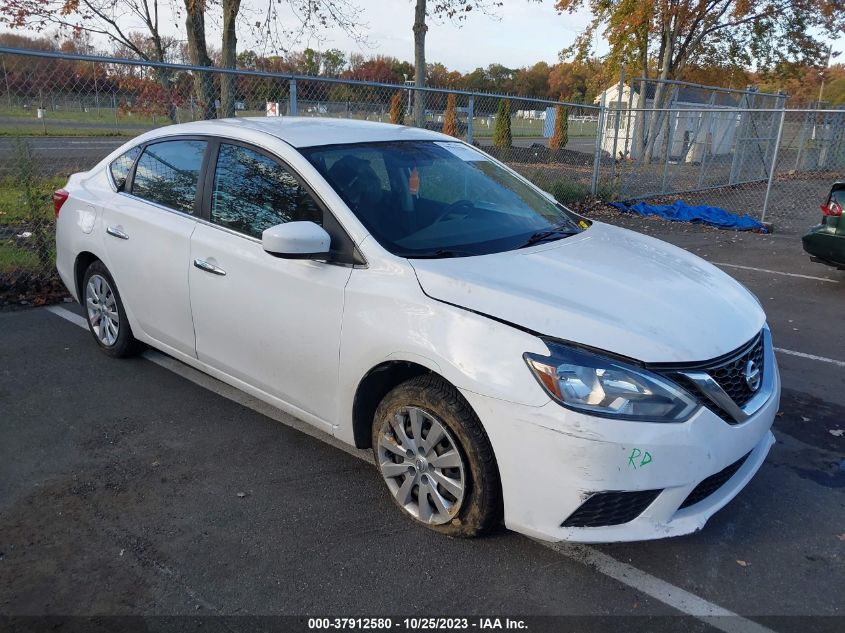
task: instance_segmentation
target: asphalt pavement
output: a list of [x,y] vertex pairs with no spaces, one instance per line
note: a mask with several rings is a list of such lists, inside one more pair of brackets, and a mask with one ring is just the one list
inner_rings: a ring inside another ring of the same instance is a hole
[[[748,286],[767,308],[784,383],[782,408],[775,422],[776,446],[751,484],[697,534],[661,541],[588,547],[563,544],[551,547],[501,529],[479,540],[448,540],[415,525],[396,511],[365,452],[340,450],[332,439],[154,351],[130,361],[105,358],[78,324],[78,305],[0,313],[0,615],[182,615],[411,616],[416,615],[591,616],[578,622],[578,630],[842,631],[845,626],[845,436],[845,343],[839,324],[845,299],[845,273],[807,262],[794,238],[659,228],[644,222],[640,226],[718,264]],[[574,620],[539,622],[529,630],[566,630]],[[228,621],[226,630],[255,630],[254,622]]]
[[[20,138],[28,143],[35,158],[44,175],[64,175],[89,169],[116,148],[130,140],[130,136],[87,136],[30,136]],[[17,152],[17,137],[0,137],[0,164],[10,169],[15,163]],[[589,153],[594,152],[595,140],[584,137],[572,137],[567,144],[568,149]],[[515,147],[528,147],[536,143],[546,145],[548,140],[541,137],[534,138],[517,137],[512,140]],[[479,138],[478,143],[482,146],[492,145],[492,138]],[[144,129],[132,130],[140,134]]]
[[33,137],[0,137],[0,165],[5,166],[7,170],[12,170],[17,161],[19,140],[28,144],[36,163],[44,176],[57,175],[66,176],[74,172],[88,170],[112,151],[130,139],[126,137],[75,137],[31,136]]

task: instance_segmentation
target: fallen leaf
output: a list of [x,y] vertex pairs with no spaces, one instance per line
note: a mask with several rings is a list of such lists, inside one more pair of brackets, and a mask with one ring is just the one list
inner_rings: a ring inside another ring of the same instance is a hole
[[737,558],[736,563],[742,567],[748,567],[749,565],[749,563],[747,561],[738,559]]

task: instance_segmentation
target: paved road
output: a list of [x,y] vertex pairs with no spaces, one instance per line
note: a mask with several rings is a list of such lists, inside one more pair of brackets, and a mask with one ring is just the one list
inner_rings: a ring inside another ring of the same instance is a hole
[[[124,137],[21,137],[28,143],[35,158],[44,175],[64,175],[89,169],[116,148],[130,139]],[[13,174],[18,154],[17,144],[18,139],[13,137],[0,137],[0,169]]]
[[[365,461],[301,431],[303,425],[155,352],[134,360],[116,361],[99,354],[85,330],[43,309],[0,314],[0,614],[172,614],[449,615],[460,614],[609,616],[589,623],[585,630],[616,631],[647,620],[651,630],[748,630],[755,623],[777,631],[841,631],[845,625],[845,465],[845,436],[845,338],[832,334],[845,306],[845,274],[808,263],[792,239],[695,230],[672,232],[665,237],[725,267],[758,294],[770,316],[784,382],[783,406],[774,426],[778,441],[752,484],[698,534],[665,541],[583,548],[564,544],[556,550],[504,530],[474,542],[443,539],[404,520],[392,506],[374,469]],[[708,614],[721,607],[752,620],[677,621],[679,613]],[[252,630],[236,622],[227,630]],[[800,619],[817,613],[834,618]],[[793,353],[823,357],[816,361]]]
[[[23,137],[31,148],[44,174],[51,174],[67,175],[73,172],[87,170],[113,150],[129,140],[129,137],[35,137]],[[16,154],[16,137],[0,137],[0,176],[4,169],[9,173],[13,173]],[[566,148],[592,154],[595,141],[581,137],[574,137],[568,144]],[[529,147],[534,143],[546,144],[547,140],[542,138],[514,138],[514,145],[518,147]],[[492,144],[492,139],[483,139],[478,140],[482,146]]]

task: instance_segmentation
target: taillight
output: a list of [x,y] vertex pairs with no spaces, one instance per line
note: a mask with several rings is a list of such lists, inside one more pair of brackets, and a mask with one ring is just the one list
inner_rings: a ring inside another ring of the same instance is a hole
[[67,200],[69,196],[69,192],[64,189],[59,189],[53,193],[53,202],[55,214],[56,218],[58,218],[60,213],[61,208]]
[[832,201],[826,205],[821,205],[822,213],[826,216],[842,216],[843,212],[843,209],[840,203],[836,201]]

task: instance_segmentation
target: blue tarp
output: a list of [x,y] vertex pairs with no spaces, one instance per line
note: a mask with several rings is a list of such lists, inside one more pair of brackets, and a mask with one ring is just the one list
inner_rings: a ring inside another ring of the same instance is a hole
[[765,227],[758,221],[748,216],[739,216],[721,208],[702,205],[691,206],[679,200],[670,205],[654,205],[641,202],[631,205],[623,203],[610,203],[616,208],[624,212],[634,213],[643,216],[654,215],[671,221],[698,222],[715,226],[720,228],[740,230],[759,230],[766,233]]

